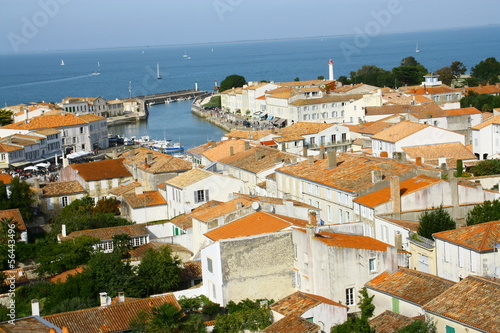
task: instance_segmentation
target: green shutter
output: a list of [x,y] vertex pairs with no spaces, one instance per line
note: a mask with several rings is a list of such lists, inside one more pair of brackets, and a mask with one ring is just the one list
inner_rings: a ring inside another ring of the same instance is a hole
[[396,298],[392,298],[392,309],[393,307],[392,311],[399,314],[399,299]]
[[451,327],[447,325],[446,326],[446,333],[455,333],[455,328]]

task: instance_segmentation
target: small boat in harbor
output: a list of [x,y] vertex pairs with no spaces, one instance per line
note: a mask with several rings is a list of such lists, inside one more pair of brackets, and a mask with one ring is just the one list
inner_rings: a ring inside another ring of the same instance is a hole
[[175,154],[184,152],[184,148],[185,147],[181,146],[179,142],[173,143],[169,140],[158,140],[154,142],[150,145],[150,149],[163,153],[168,154]]
[[162,79],[162,75],[161,77],[160,72],[159,64],[157,61],[157,79]]
[[65,65],[64,60],[61,60],[61,61],[60,65],[63,66]]

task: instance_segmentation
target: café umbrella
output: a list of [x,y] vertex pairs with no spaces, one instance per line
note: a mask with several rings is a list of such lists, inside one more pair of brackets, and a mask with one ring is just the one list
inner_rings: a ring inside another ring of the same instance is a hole
[[36,171],[39,169],[35,166],[27,166],[29,167],[25,167],[24,170],[25,171]]

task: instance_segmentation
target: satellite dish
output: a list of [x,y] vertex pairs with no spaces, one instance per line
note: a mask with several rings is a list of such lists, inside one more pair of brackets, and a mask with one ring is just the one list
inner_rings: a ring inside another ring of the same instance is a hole
[[274,213],[274,208],[275,207],[271,206],[268,208],[268,212],[273,213]]
[[257,211],[260,207],[260,204],[257,202],[253,202],[252,204],[252,208]]

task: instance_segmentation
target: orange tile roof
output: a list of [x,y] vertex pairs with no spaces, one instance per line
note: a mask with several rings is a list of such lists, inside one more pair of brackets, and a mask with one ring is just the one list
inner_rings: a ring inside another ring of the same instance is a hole
[[[329,246],[336,247],[363,249],[378,251],[387,251],[387,247],[392,245],[377,240],[373,238],[365,236],[361,236],[344,234],[325,232],[320,232],[314,235],[314,239],[323,243]],[[304,233],[306,233],[306,230],[300,229],[296,229]]]
[[430,145],[407,147],[402,148],[405,153],[411,158],[414,159],[418,157],[424,158],[424,162],[427,162],[427,160],[436,160],[441,157],[457,159],[468,160],[474,160],[478,158],[460,142],[455,142],[453,143],[446,143],[442,144]]
[[[442,181],[441,179],[430,177],[423,175],[419,175],[410,179],[400,182],[400,195],[403,196],[420,190],[424,188],[438,183]],[[357,198],[353,200],[353,201],[358,203],[367,207],[374,208],[379,205],[387,202],[391,200],[390,186],[382,189]]]
[[78,117],[86,122],[92,122],[102,120],[107,118],[98,115],[92,114],[85,114],[78,116]]
[[500,302],[498,301],[500,297],[500,282],[496,279],[469,275],[461,281],[457,283],[446,291],[426,304],[423,308],[426,312],[439,315],[440,317],[449,318],[455,321],[469,325],[485,332],[497,333],[500,326]]
[[61,131],[56,129],[50,128],[44,128],[46,129],[42,129],[35,131],[32,132],[37,133],[44,135],[48,135],[59,134],[61,133]]
[[13,178],[10,174],[6,173],[0,173],[0,181],[1,181],[6,185],[12,184],[11,183]]
[[419,85],[415,86],[412,86],[402,87],[398,89],[408,94],[427,95],[441,94],[453,92],[460,92],[463,90],[461,89],[455,89],[448,86],[444,84],[439,85],[441,86],[423,86]]
[[412,323],[415,319],[387,310],[379,315],[369,320],[369,323],[372,328],[374,328],[376,333],[392,333],[396,332],[400,329]]
[[218,204],[214,204],[204,208],[204,209],[194,211],[190,213],[191,217],[199,220],[203,222],[208,222],[216,218],[227,214],[237,210],[237,206],[238,202],[241,202],[242,207],[247,207],[251,205],[252,201],[242,198],[237,198],[224,203]]
[[222,239],[237,238],[276,232],[284,229],[290,226],[291,223],[275,214],[259,211],[217,228],[205,233],[205,236],[215,241],[218,241]]
[[444,110],[445,114],[448,116],[468,115],[473,114],[481,114],[481,111],[474,107],[469,107],[465,108],[453,109]]
[[432,237],[447,241],[478,251],[490,251],[495,249],[495,243],[500,243],[500,221],[493,221],[475,225],[463,227],[457,229],[434,233]]
[[471,129],[475,130],[479,130],[484,128],[492,124],[500,124],[500,115],[496,115],[498,116],[491,117],[477,125],[471,127]]
[[0,210],[0,220],[6,218],[4,219],[8,219],[13,218],[12,222],[14,222],[17,224],[17,228],[21,231],[26,231],[27,229],[24,221],[20,212],[18,208],[14,208],[12,209]]
[[321,80],[317,79],[315,80],[295,81],[274,83],[277,85],[283,87],[289,87],[308,86],[319,86],[333,83],[336,81],[332,80]]
[[211,176],[216,175],[222,176],[221,174],[217,174],[203,169],[196,168],[185,172],[181,174],[166,181],[165,183],[172,186],[182,189],[188,186],[196,183]]
[[45,323],[40,320],[42,318],[37,317],[29,316],[31,317],[26,317],[14,320],[14,324],[8,321],[0,323],[0,332],[5,333],[38,333],[36,332],[50,333],[50,329],[55,327],[49,323]]
[[30,118],[28,122],[26,123],[23,121],[3,126],[3,128],[9,129],[22,130],[37,130],[47,128],[56,128],[69,126],[82,125],[87,124],[86,121],[70,113],[58,113],[60,114],[47,115]]
[[[183,159],[151,150],[146,148],[141,147],[126,152],[120,155],[126,159],[122,162],[132,168],[135,162],[138,169],[154,174],[182,172],[192,169],[192,163]],[[148,154],[151,154],[152,162],[147,164]]]
[[417,165],[409,163],[396,161],[392,159],[382,158],[359,154],[343,153],[337,155],[337,167],[328,170],[328,159],[316,160],[311,164],[307,161],[303,161],[296,164],[282,167],[276,170],[276,173],[281,173],[311,181],[328,186],[351,192],[355,192],[363,190],[372,186],[372,170],[380,170],[385,178],[393,176],[401,175],[409,171],[418,169]]
[[110,332],[125,331],[130,329],[129,324],[131,320],[136,317],[139,312],[144,311],[151,312],[152,307],[157,307],[166,303],[170,303],[180,310],[181,308],[173,293],[164,295],[112,304],[105,306],[60,313],[42,317],[42,318],[59,327],[66,326],[71,333],[93,333],[100,332],[105,333]]
[[251,140],[260,140],[261,138],[266,136],[272,133],[272,130],[261,130],[257,131],[249,130],[234,130],[224,135],[227,137],[231,138],[235,138]]
[[441,278],[434,275],[404,268],[403,267],[391,274],[386,271],[375,278],[369,281],[365,285],[366,287],[373,290],[422,306],[447,290],[455,284],[453,281]]
[[[219,209],[212,209],[209,207],[214,207],[223,204],[223,202],[212,200],[198,207],[193,210],[188,214],[184,214],[177,216],[170,220],[170,222],[182,229],[186,230],[192,227],[192,215],[198,216],[200,220],[204,222],[209,222],[201,219],[208,218],[213,215]],[[201,212],[207,209],[207,212],[203,213]],[[230,206],[226,207],[230,209]]]
[[212,148],[211,146],[201,154],[211,161],[217,161],[225,157],[230,156],[230,147],[233,147],[233,151],[235,154],[245,150],[246,141],[237,139],[233,139],[229,140],[224,140],[220,142],[217,146]]
[[19,150],[23,150],[23,147],[15,146],[7,144],[1,143],[0,144],[0,152],[10,152]]
[[[218,160],[220,163],[228,165],[253,173],[257,174],[257,173],[275,168],[277,163],[275,158],[278,158],[280,163],[287,160],[291,161],[295,156],[284,152],[277,149],[265,146],[259,146],[255,147],[251,146],[249,150],[245,150],[230,156],[225,157]],[[256,159],[258,154],[260,154],[260,158]]]
[[388,218],[386,217],[382,217],[383,219],[393,223],[400,226],[411,230],[415,232],[417,232],[420,222],[418,221],[405,220]]
[[142,184],[138,182],[131,182],[131,183],[124,185],[119,186],[114,188],[108,191],[110,192],[107,193],[117,196],[122,196],[122,195],[127,193],[133,191],[135,192],[135,188],[141,186],[142,186]]
[[127,234],[133,237],[148,235],[148,232],[145,224],[135,224],[129,225],[103,228],[83,230],[77,231],[72,232],[65,237],[61,238],[63,241],[77,238],[83,235],[99,239],[102,241],[108,240],[112,240],[114,235],[123,234]]
[[286,127],[282,129],[282,135],[303,135],[316,134],[333,126],[337,126],[336,124],[332,124],[313,122],[297,122],[293,124]]
[[42,191],[42,196],[45,197],[61,196],[64,195],[73,194],[86,193],[86,191],[81,185],[78,181],[60,181],[56,182],[44,183],[40,184],[40,188]]
[[123,200],[128,203],[131,208],[142,208],[161,205],[166,205],[167,203],[158,191],[145,191],[141,194],[136,194],[135,191],[133,192],[126,193],[122,195]]
[[320,326],[309,321],[299,316],[287,316],[275,322],[271,325],[261,331],[267,333],[316,333],[321,332]]
[[77,267],[73,269],[71,269],[56,275],[48,279],[51,283],[65,283],[69,276],[73,276],[84,271],[87,266],[86,265],[82,265]]
[[77,171],[79,176],[83,178],[86,182],[92,181],[108,179],[119,178],[131,177],[132,176],[124,165],[124,161],[123,157],[118,159],[104,160],[100,161],[96,161],[85,163],[75,164],[71,164],[68,166]]
[[305,105],[310,105],[321,104],[332,103],[355,100],[359,100],[363,98],[363,94],[340,94],[336,95],[327,95],[323,97],[315,98],[308,98],[298,99],[288,104],[292,105],[300,106]]
[[363,124],[351,125],[343,125],[349,128],[351,132],[356,132],[356,133],[372,135],[376,134],[394,125],[394,123],[391,123],[382,121],[379,121],[375,122],[368,122]]
[[[292,202],[293,206],[296,207],[305,207],[311,209],[317,209],[316,207],[312,206],[300,201],[280,198],[271,197],[254,195],[245,194],[239,193],[234,193],[239,197],[244,198],[249,200],[252,201],[258,202],[267,203],[278,205],[284,205],[286,201]],[[274,178],[271,175],[265,178]]]
[[17,288],[17,285],[25,284],[30,282],[27,275],[26,271],[22,268],[17,268],[15,269],[11,269],[2,271],[5,275],[4,279],[3,284],[9,286],[12,281],[8,278],[12,278],[16,281],[15,282]]
[[214,145],[216,146],[222,144],[225,140],[221,141],[209,141],[196,147],[192,148],[187,151],[189,153],[187,154],[197,155],[201,155],[201,154],[209,149],[213,148],[213,144]]
[[433,102],[417,105],[388,105],[380,106],[366,107],[365,110],[366,116],[380,115],[399,114],[415,113],[416,114],[441,114],[442,110],[437,103]]
[[273,138],[274,142],[273,140],[274,143],[279,143],[295,141],[299,141],[304,140],[304,137],[298,134],[288,134],[286,135],[281,135],[283,136]]
[[300,316],[307,311],[323,303],[341,307],[346,308],[346,306],[323,297],[317,295],[309,294],[299,291],[298,291],[274,303],[269,308],[285,316],[294,315]]
[[470,91],[477,92],[475,93],[482,94],[500,94],[500,86],[496,85],[491,85],[487,84],[489,85],[480,85],[476,87],[469,87],[465,88],[467,94]]
[[381,140],[389,142],[396,142],[400,140],[418,132],[430,126],[430,125],[423,124],[406,121],[403,121],[392,126],[372,136],[372,140],[373,139]]

